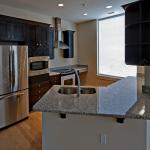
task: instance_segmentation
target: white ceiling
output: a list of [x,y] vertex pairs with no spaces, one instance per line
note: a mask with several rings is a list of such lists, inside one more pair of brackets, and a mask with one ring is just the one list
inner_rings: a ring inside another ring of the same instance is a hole
[[[111,15],[119,14],[124,12],[122,8],[121,9],[121,5],[126,4],[137,0],[0,0],[0,4],[1,4],[14,7],[28,10],[39,13],[56,17],[60,17],[64,19],[69,20],[76,23],[85,21],[93,19],[97,19],[106,17],[111,16],[106,13],[114,11],[115,13]],[[60,8],[56,5],[59,3],[64,3],[64,7],[62,8]],[[113,7],[110,9],[108,9],[104,8],[108,5],[112,5]],[[87,12],[88,14],[87,16],[83,16],[83,12],[84,13]],[[83,3],[85,3],[85,7],[82,6]]]

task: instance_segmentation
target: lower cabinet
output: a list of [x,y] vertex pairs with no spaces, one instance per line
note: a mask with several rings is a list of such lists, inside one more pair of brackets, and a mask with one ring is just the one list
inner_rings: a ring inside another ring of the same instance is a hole
[[32,111],[32,108],[35,103],[39,100],[40,100],[40,99],[50,88],[51,87],[50,84],[49,74],[43,74],[45,75],[41,75],[30,77],[29,78],[29,111]]
[[49,74],[43,74],[45,75],[41,75],[30,77],[29,78],[29,111],[32,111],[33,109],[33,105],[39,100],[40,100],[41,97],[54,85],[59,85],[60,83],[60,75],[57,75],[49,76]]
[[48,81],[42,81],[44,82],[40,82],[37,84],[33,85],[33,87],[29,89],[29,110],[31,111],[34,104],[50,89],[50,82]]
[[50,77],[50,83],[51,87],[54,85],[60,85],[61,83],[61,76],[59,75],[53,75],[51,76]]

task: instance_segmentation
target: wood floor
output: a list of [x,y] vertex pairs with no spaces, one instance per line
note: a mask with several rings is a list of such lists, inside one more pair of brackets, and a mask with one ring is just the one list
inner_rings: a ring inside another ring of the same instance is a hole
[[41,123],[42,117],[41,113],[37,112],[34,112],[29,115],[29,118],[23,121],[8,128],[4,129],[1,131],[0,132],[0,150],[41,150],[42,136]]

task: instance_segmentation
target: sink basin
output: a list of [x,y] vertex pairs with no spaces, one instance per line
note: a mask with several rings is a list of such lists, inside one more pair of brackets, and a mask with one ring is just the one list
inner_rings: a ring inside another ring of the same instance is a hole
[[81,88],[81,94],[92,94],[96,93],[96,89],[94,88]]
[[[77,87],[61,87],[58,91],[58,93],[63,94],[68,94],[66,95],[73,94],[77,94]],[[82,87],[80,88],[81,92],[80,90],[81,94],[92,94],[96,93],[96,89],[95,88],[91,88],[87,87],[88,88]]]

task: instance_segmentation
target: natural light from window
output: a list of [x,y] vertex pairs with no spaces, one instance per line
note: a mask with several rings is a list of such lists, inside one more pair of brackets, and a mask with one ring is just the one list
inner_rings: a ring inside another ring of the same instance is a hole
[[99,40],[98,59],[98,75],[104,75],[120,77],[135,76],[136,76],[137,71],[137,67],[135,66],[126,65],[125,62],[125,19],[124,15],[119,16],[101,20],[99,20]]

